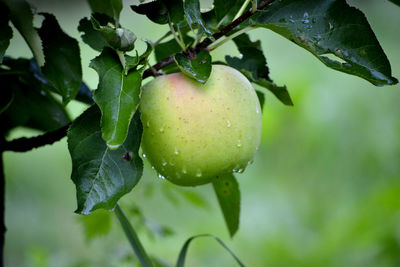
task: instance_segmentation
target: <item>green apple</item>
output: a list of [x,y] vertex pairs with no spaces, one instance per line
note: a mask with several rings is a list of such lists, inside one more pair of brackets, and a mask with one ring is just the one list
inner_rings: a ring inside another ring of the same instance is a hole
[[236,70],[230,67],[222,65],[213,65],[211,75],[206,83],[202,84],[180,73],[160,76],[143,86],[140,107],[143,126],[142,148],[143,152],[160,176],[176,184],[186,186],[194,186],[208,183],[220,176],[234,172],[242,172],[252,160],[260,143],[262,123],[261,107],[254,89],[246,77]]

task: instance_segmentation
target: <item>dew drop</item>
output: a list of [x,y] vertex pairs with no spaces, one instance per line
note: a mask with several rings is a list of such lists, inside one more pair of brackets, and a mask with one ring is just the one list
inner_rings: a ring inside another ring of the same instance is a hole
[[185,167],[182,168],[182,173],[185,174],[187,173],[187,171]]
[[179,155],[180,152],[179,152],[178,148],[175,148],[174,150],[174,154],[177,155]]
[[201,177],[202,175],[202,173],[200,169],[198,169],[196,175],[196,177]]
[[164,127],[162,127],[158,130],[162,133],[164,132]]
[[231,123],[228,119],[226,122],[228,128],[232,127],[231,126]]
[[158,178],[165,180],[165,177],[163,175],[159,174],[158,173]]
[[171,161],[169,164],[172,166],[176,165]]
[[232,171],[236,173],[237,171],[237,169],[232,169]]
[[331,22],[329,22],[329,30],[332,30],[333,28],[333,26]]
[[239,168],[238,171],[238,173],[243,173],[244,169],[243,168]]
[[156,168],[154,166],[150,166],[152,167],[150,168],[154,170]]
[[150,126],[150,124],[148,120],[146,123],[146,127],[149,128]]
[[143,153],[142,156],[144,158],[146,158],[147,157],[145,153]]
[[237,147],[241,147],[242,145],[242,143],[240,139],[239,139],[237,143]]
[[251,160],[246,163],[249,165],[255,163],[253,162],[255,161]]
[[162,160],[162,165],[165,166],[167,165],[167,162],[164,160]]
[[181,178],[181,174],[178,172],[176,172],[176,178],[180,179]]

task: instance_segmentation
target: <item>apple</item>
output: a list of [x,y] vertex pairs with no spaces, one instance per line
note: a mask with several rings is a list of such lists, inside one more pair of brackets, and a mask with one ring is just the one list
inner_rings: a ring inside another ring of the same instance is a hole
[[143,125],[142,148],[144,155],[150,162],[161,178],[165,178],[175,184],[185,186],[194,186],[208,183],[220,176],[236,172],[242,172],[251,161],[260,144],[262,123],[261,107],[255,91],[250,82],[238,71],[230,67],[222,65],[213,65],[210,77],[206,83],[202,84],[180,73],[160,76],[143,86],[140,107],[141,117]]

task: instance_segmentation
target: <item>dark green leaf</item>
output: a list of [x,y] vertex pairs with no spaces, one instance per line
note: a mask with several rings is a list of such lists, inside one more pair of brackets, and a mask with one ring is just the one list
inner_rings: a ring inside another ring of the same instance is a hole
[[400,6],[400,0],[388,0],[391,2],[399,6]]
[[[11,70],[0,70],[2,89],[1,101],[7,102],[6,106],[2,105],[3,112],[0,117],[0,123],[3,132],[18,126],[22,126],[45,131],[51,131],[59,128],[69,123],[69,117],[64,108],[48,91],[48,87],[36,78],[30,70],[30,60],[24,59],[13,59],[5,57],[3,63]],[[7,98],[11,101],[6,101]]]
[[39,34],[42,40],[45,59],[45,64],[42,68],[42,71],[47,80],[51,83],[62,97],[65,105],[71,100],[74,99],[79,89],[82,82],[82,74],[80,52],[78,42],[63,32],[54,16],[46,13],[41,13],[45,18],[39,31]]
[[[364,14],[355,8],[348,5],[345,0],[283,0],[274,2],[265,9],[260,11],[253,24],[254,25],[264,27],[272,30],[292,41],[309,51],[330,68],[361,77],[378,86],[395,84],[398,82],[396,78],[392,77],[390,64],[386,56],[374,34]],[[328,58],[326,54],[331,54],[346,62],[343,63]]]
[[263,110],[264,105],[265,101],[265,97],[264,93],[257,90],[256,89],[256,93],[260,103],[261,109]]
[[211,65],[211,57],[208,51],[204,50],[197,54],[196,58],[192,59],[188,59],[186,55],[181,54],[177,54],[173,57],[175,62],[184,74],[190,77],[195,79],[201,83],[205,83],[210,75],[212,66]]
[[94,28],[92,23],[89,19],[85,18],[84,18],[80,20],[78,28],[78,31],[83,32],[82,39],[84,42],[94,49],[98,51],[102,51],[103,48],[108,45],[106,41],[99,32],[95,29]]
[[186,201],[184,202],[188,202],[198,207],[204,208],[208,207],[208,203],[207,202],[201,195],[197,193],[192,190],[179,190],[178,192],[184,197]]
[[184,15],[183,4],[182,0],[162,0],[162,1],[165,5],[168,11],[171,22],[177,24],[181,23],[184,18]]
[[138,107],[141,83],[141,71],[136,70],[129,72],[126,76],[124,70],[115,52],[109,48],[105,48],[101,54],[90,62],[90,67],[98,71],[99,79],[98,89],[94,92],[94,100],[101,110],[102,115],[101,120],[102,137],[106,142],[109,148],[114,149],[123,144],[128,133],[129,125],[133,115]]
[[194,26],[193,28],[194,25],[199,25],[203,30],[206,34],[208,36],[212,39],[212,32],[206,27],[201,15],[200,9],[200,5],[199,0],[185,0],[184,3],[184,12],[186,16],[186,19],[189,25],[193,30]]
[[145,15],[152,21],[159,24],[167,24],[168,22],[168,10],[162,0],[158,0],[154,1],[138,5],[132,5],[131,8],[133,11],[139,14]]
[[259,41],[252,42],[247,34],[243,34],[233,39],[240,52],[242,54],[242,58],[226,56],[225,58],[227,62],[230,66],[235,68],[243,73],[250,81],[255,83],[270,90],[281,102],[287,105],[293,105],[292,101],[288,92],[286,86],[277,86],[269,77],[269,71],[266,60],[261,47],[261,42]]
[[40,38],[37,32],[33,26],[33,14],[30,5],[24,0],[2,0],[8,7],[10,11],[10,17],[12,22],[15,27],[21,34],[27,43],[31,50],[39,66],[43,66],[44,62],[44,56],[42,50],[42,46]]
[[195,239],[201,237],[212,237],[233,257],[238,264],[240,266],[245,267],[245,266],[237,256],[224,244],[222,240],[221,241],[218,237],[208,234],[203,234],[199,235],[193,236],[186,240],[179,254],[178,259],[176,265],[176,267],[184,267],[185,263],[186,256],[190,243]]
[[9,25],[9,11],[8,7],[3,4],[5,3],[0,2],[0,63],[2,62],[4,54],[9,45],[10,41],[13,35],[11,27]]
[[230,19],[232,20],[234,13],[236,14],[240,8],[240,7],[243,3],[243,1],[237,0],[214,0],[214,8],[216,17],[218,21],[219,21],[224,18],[227,14],[231,14]]
[[[2,90],[0,90],[0,115],[7,110],[10,106],[14,99],[14,93],[8,88],[2,88]],[[2,73],[4,72],[0,72],[0,74]]]
[[225,220],[227,226],[231,237],[236,233],[239,227],[240,211],[240,193],[239,186],[233,174],[222,177],[218,177],[218,179],[213,182],[213,187],[215,192]]
[[102,210],[98,210],[87,216],[80,216],[79,218],[82,223],[84,228],[84,232],[87,240],[90,240],[96,237],[107,234],[110,231],[111,227],[111,213],[107,211]]
[[109,44],[109,46],[115,49],[122,51],[129,51],[134,49],[134,44],[137,38],[132,32],[126,29],[122,28],[116,28],[112,26],[101,26],[97,20],[92,16],[91,20],[94,27],[101,35],[105,41]]
[[117,21],[119,20],[119,16],[123,6],[122,1],[123,0],[88,0],[91,9],[93,13],[99,13],[108,15],[108,16],[113,18]]
[[[178,43],[177,43],[175,39],[171,39],[171,40],[159,44],[155,46],[155,56],[157,61],[160,61],[168,57],[181,51],[182,50]],[[189,43],[193,42],[194,39],[186,35],[183,35],[183,37],[185,44],[189,44]]]
[[143,171],[143,164],[141,159],[138,154],[142,130],[139,113],[136,114],[130,125],[129,132],[124,144],[115,150],[110,150],[101,137],[100,120],[101,114],[96,104],[87,110],[79,117],[74,121],[68,132],[68,146],[72,160],[72,179],[76,186],[78,207],[76,212],[80,214],[88,214],[100,208],[110,210],[114,208],[118,200],[124,195],[132,190],[139,180]]

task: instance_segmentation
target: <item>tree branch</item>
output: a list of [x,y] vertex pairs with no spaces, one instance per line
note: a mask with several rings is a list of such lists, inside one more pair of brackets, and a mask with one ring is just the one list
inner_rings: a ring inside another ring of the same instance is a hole
[[11,141],[3,141],[0,145],[0,151],[5,151],[24,152],[46,145],[52,144],[57,141],[61,140],[62,138],[66,136],[68,128],[69,128],[70,124],[68,124],[56,130],[45,133],[41,135],[30,138],[24,138],[26,137],[16,139]]
[[[223,36],[228,34],[232,30],[240,24],[252,16],[255,12],[250,9],[226,26],[221,29],[220,31],[213,34],[213,39],[217,40]],[[157,71],[173,63],[173,54],[159,62],[151,67]],[[198,52],[208,47],[213,41],[207,37],[201,43],[197,44],[194,50]],[[256,7],[259,11],[276,0],[264,0]],[[150,76],[153,76],[153,71],[149,68],[144,71],[142,77],[144,79]]]

